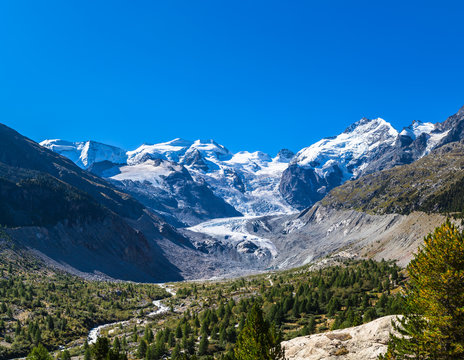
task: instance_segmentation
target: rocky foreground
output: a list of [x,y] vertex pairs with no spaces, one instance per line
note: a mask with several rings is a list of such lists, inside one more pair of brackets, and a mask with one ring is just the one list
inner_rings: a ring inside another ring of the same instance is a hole
[[286,356],[287,360],[328,360],[335,359],[340,360],[344,359],[348,360],[364,360],[377,359],[378,355],[386,352],[389,335],[392,331],[392,321],[398,316],[386,316],[365,324],[355,327],[301,337],[296,338],[282,343]]

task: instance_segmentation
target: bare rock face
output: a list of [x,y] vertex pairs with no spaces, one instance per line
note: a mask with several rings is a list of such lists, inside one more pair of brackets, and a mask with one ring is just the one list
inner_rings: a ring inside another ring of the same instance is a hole
[[337,165],[333,165],[332,170],[329,174],[323,177],[319,176],[314,169],[301,167],[295,164],[292,164],[283,172],[279,186],[279,190],[286,201],[298,210],[302,210],[322,199],[329,190],[343,183],[343,173]]
[[282,346],[285,350],[285,355],[288,360],[349,360],[374,360],[381,354],[386,353],[389,335],[392,331],[392,323],[398,316],[386,316],[365,324],[355,327],[301,337],[296,338],[282,343]]

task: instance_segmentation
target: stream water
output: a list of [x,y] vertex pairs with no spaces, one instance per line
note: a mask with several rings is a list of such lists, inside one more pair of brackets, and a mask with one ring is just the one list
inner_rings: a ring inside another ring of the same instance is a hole
[[[91,344],[95,343],[100,335],[102,330],[106,328],[111,327],[128,324],[129,320],[124,321],[116,322],[111,323],[103,324],[94,328],[89,331],[87,342]],[[162,303],[162,300],[154,300],[152,304],[158,308],[156,310],[146,315],[148,317],[152,317],[160,315],[169,312],[169,307]],[[159,284],[157,285],[164,289],[173,296],[175,296],[176,292],[165,284]]]

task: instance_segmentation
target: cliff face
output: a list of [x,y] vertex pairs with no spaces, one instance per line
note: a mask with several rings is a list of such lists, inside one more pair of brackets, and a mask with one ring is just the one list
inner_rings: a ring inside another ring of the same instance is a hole
[[392,320],[395,320],[397,316],[386,316],[365,324],[355,327],[301,337],[296,338],[282,343],[287,360],[372,360],[377,359],[378,355],[386,352],[390,333],[392,332]]

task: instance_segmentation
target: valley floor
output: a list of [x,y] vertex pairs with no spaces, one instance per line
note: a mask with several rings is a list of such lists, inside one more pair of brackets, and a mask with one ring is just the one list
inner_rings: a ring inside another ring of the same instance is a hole
[[[20,266],[14,252],[4,249],[1,256],[2,279],[0,285],[3,303],[0,307],[2,329],[0,335],[0,358],[9,358],[24,355],[36,343],[43,343],[58,356],[65,350],[72,356],[84,356],[88,343],[91,348],[98,337],[108,338],[113,349],[118,349],[134,359],[147,358],[146,351],[158,351],[176,360],[176,353],[196,354],[201,359],[230,359],[237,336],[244,325],[248,309],[255,303],[260,304],[268,321],[277,325],[282,332],[285,341],[299,336],[362,324],[380,316],[399,313],[401,309],[401,300],[395,295],[402,280],[401,269],[391,262],[355,261],[340,257],[320,262],[320,266],[307,266],[300,268],[220,281],[194,281],[165,284],[142,284],[122,282],[106,282],[85,280],[50,269],[44,269],[40,263],[30,258]],[[157,355],[149,355],[149,359],[158,359]]]
[[[23,253],[7,241],[2,246],[0,292],[4,303],[0,307],[0,359],[25,355],[32,346],[42,342],[57,355],[66,350],[73,356],[81,357],[93,347],[99,337],[108,338],[113,347],[133,358],[158,359],[164,354],[175,360],[178,353],[195,354],[201,359],[233,359],[233,348],[238,335],[244,325],[248,310],[254,303],[259,303],[268,321],[280,329],[291,360],[300,359],[306,345],[314,342],[327,349],[330,356],[335,354],[352,356],[362,350],[371,357],[384,350],[383,339],[377,339],[371,328],[377,323],[366,324],[377,318],[401,313],[403,304],[399,292],[403,281],[402,270],[397,264],[405,264],[417,247],[421,238],[444,220],[443,216],[416,212],[409,215],[374,215],[353,211],[342,211],[316,206],[300,214],[271,216],[214,219],[184,230],[196,247],[187,251],[200,251],[206,264],[212,258],[216,267],[210,269],[215,280],[198,280],[204,273],[196,273],[194,264],[190,277],[197,280],[163,284],[145,284],[96,280],[89,277],[85,280],[65,273],[55,265],[52,269],[27,251]],[[358,338],[367,330],[373,337],[371,343],[362,343]],[[354,327],[362,327],[338,332],[333,335],[327,331]],[[324,353],[314,353],[314,359],[324,358]],[[382,334],[389,329],[383,325],[378,329]],[[394,261],[373,261],[385,257]],[[310,338],[297,338],[313,334]]]

